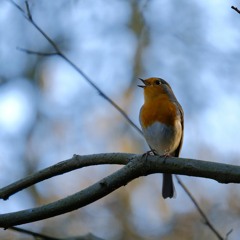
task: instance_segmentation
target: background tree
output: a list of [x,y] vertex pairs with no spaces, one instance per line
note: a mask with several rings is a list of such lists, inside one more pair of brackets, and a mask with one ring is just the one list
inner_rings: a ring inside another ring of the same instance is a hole
[[[240,112],[239,97],[238,39],[239,35],[237,21],[240,17],[230,10],[227,3],[192,2],[182,1],[178,3],[174,1],[111,1],[107,4],[103,1],[43,1],[29,1],[34,18],[45,31],[55,40],[59,47],[129,114],[134,121],[138,124],[138,112],[142,103],[142,93],[136,86],[136,77],[160,76],[167,79],[173,87],[185,111],[186,127],[182,156],[219,161],[238,164],[239,146],[237,139],[239,132],[238,121]],[[37,170],[69,157],[74,153],[85,154],[104,152],[126,152],[141,153],[147,150],[145,142],[131,126],[74,71],[68,64],[57,57],[46,58],[39,56],[28,55],[17,50],[16,47],[25,47],[45,52],[51,52],[50,46],[9,1],[0,1],[0,28],[1,35],[0,54],[0,76],[2,80],[0,99],[0,129],[1,167],[0,181],[2,187]],[[210,239],[214,236],[202,223],[192,204],[179,188],[177,200],[165,201],[161,198],[161,177],[157,175],[139,179],[96,203],[78,211],[40,222],[29,224],[26,228],[56,236],[81,235],[91,232],[103,238],[116,239],[176,239],[176,235],[186,239],[191,239],[198,235],[200,239]],[[8,202],[1,202],[1,213],[27,208],[58,199],[88,186],[115,170],[116,166],[98,166],[68,174],[37,185],[13,197]],[[221,230],[226,232],[231,228],[235,228],[230,239],[237,239],[238,234],[238,186],[218,184],[212,181],[185,177],[185,180],[201,204]],[[2,237],[19,237],[11,232],[1,231]],[[230,217],[226,225],[226,216]]]

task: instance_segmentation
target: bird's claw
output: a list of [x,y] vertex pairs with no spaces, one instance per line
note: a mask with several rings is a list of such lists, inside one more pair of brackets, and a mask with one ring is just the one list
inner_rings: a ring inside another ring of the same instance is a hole
[[148,156],[151,155],[149,156],[157,155],[157,152],[153,149],[151,150],[150,150],[146,152],[141,156],[144,157],[145,157],[145,161],[146,161]]

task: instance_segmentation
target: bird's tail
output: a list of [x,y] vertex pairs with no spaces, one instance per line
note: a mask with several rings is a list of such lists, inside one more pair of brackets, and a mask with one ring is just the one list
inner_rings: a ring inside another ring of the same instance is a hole
[[173,182],[172,175],[170,174],[163,174],[163,180],[162,191],[162,195],[164,199],[167,198],[173,198],[175,194],[175,190]]

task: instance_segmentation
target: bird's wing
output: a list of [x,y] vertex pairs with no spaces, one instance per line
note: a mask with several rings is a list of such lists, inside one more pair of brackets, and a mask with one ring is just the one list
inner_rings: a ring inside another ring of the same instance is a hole
[[179,145],[175,151],[174,154],[175,157],[179,157],[183,142],[184,132],[184,112],[182,107],[179,103],[179,102],[176,101],[176,104],[180,112],[180,116],[182,128],[182,134],[181,139]]

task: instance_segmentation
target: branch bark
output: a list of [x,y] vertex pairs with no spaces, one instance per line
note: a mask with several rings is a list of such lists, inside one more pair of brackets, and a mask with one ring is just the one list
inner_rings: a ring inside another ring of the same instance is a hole
[[[114,153],[112,154],[96,154],[85,156],[75,155],[71,158],[46,168],[38,172],[28,176],[5,187],[0,189],[0,199],[6,200],[12,195],[18,192],[39,182],[43,181],[52,177],[56,176],[78,169],[85,167],[94,165],[107,164],[116,164],[123,165],[127,164],[128,160],[131,156],[130,154],[124,154]],[[133,153],[132,156],[136,156]]]
[[[240,183],[240,166],[231,165],[183,158],[168,158],[157,156],[150,156],[146,159],[140,155],[121,153],[107,154],[103,154],[83,156],[75,156],[70,160],[65,161],[43,170],[22,180],[23,184],[26,179],[28,183],[25,187],[44,180],[50,176],[55,176],[75,169],[92,165],[107,164],[111,163],[116,164],[127,164],[124,167],[89,187],[72,195],[52,203],[47,204],[43,206],[12,213],[2,214],[0,216],[0,227],[4,228],[36,221],[52,217],[78,209],[96,201],[130,182],[138,177],[156,173],[168,173],[191,176],[209,178],[217,181],[221,183]],[[24,188],[20,181],[19,181],[0,190],[0,196],[6,196],[6,192],[12,192],[8,189],[19,189],[14,185],[18,185],[20,191]],[[39,178],[39,177],[45,171],[45,175]]]

